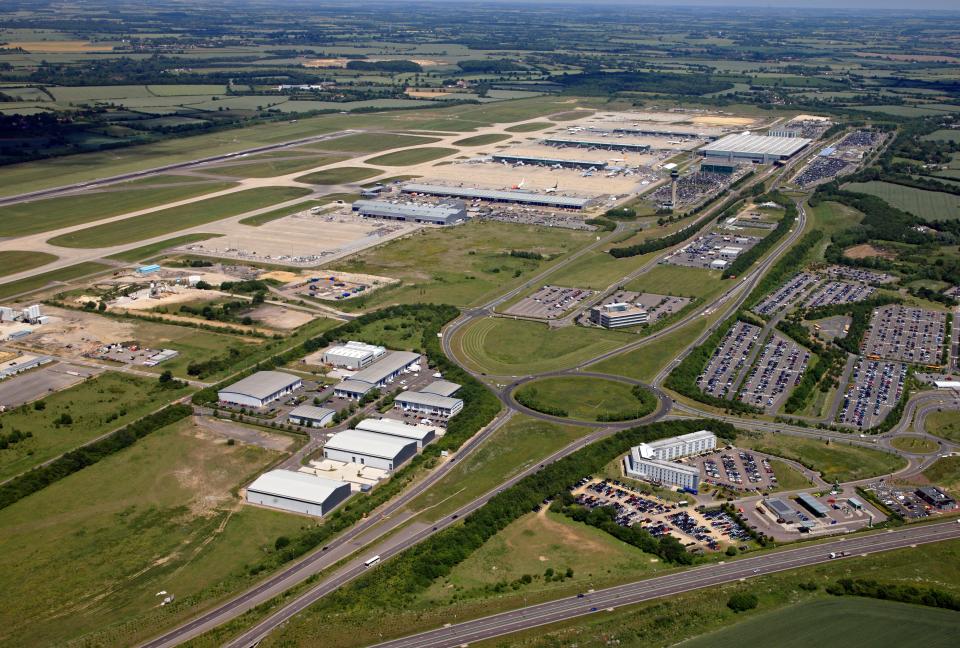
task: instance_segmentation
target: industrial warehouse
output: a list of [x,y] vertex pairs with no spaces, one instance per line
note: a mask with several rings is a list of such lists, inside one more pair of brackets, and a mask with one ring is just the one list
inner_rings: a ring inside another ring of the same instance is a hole
[[695,492],[699,489],[700,471],[697,466],[675,463],[677,459],[708,452],[716,448],[716,436],[710,431],[703,430],[697,432],[647,443],[642,443],[632,449],[624,460],[624,467],[626,476],[647,481],[688,489]]
[[395,351],[387,354],[375,363],[356,373],[346,380],[335,386],[334,393],[337,397],[353,399],[359,399],[374,389],[379,388],[392,381],[403,372],[411,370],[419,369],[420,355],[412,352]]
[[324,458],[342,462],[374,467],[387,471],[393,471],[414,456],[418,449],[418,440],[363,430],[347,430],[333,435],[325,444],[323,450]]
[[288,413],[288,420],[291,424],[307,427],[324,427],[333,422],[336,412],[332,409],[313,406],[311,405],[299,405]]
[[786,161],[811,143],[809,139],[797,137],[776,137],[753,135],[749,133],[728,135],[704,146],[699,149],[699,153],[708,160],[713,161],[717,159],[731,161],[745,161],[760,164],[769,164]]
[[282,372],[270,371],[259,371],[219,391],[218,396],[219,401],[224,404],[242,407],[261,408],[289,394],[303,386],[302,379],[296,376]]
[[349,340],[345,345],[335,346],[328,349],[322,354],[322,362],[336,367],[357,370],[367,367],[385,355],[386,351],[384,347]]
[[440,428],[423,425],[410,425],[396,420],[384,418],[380,419],[365,419],[356,425],[356,430],[371,432],[416,441],[418,450],[421,450],[435,439]]
[[441,185],[417,183],[409,183],[402,186],[401,191],[408,194],[418,194],[486,201],[490,202],[513,203],[535,206],[582,210],[591,204],[593,199],[551,194],[539,194],[527,191],[517,190],[488,190],[469,187],[452,187]]
[[312,516],[323,516],[351,496],[352,491],[348,483],[331,480],[299,472],[284,470],[272,470],[260,476],[246,488],[246,499],[250,503]]
[[436,381],[418,391],[406,391],[396,396],[394,402],[395,408],[400,409],[404,412],[414,413],[418,415],[437,416],[449,418],[455,415],[463,409],[463,400],[451,396],[461,388],[458,384],[446,381]]
[[453,201],[434,205],[430,204],[402,203],[379,200],[360,200],[353,203],[352,210],[367,218],[375,218],[436,225],[451,225],[463,222],[468,218],[463,201]]

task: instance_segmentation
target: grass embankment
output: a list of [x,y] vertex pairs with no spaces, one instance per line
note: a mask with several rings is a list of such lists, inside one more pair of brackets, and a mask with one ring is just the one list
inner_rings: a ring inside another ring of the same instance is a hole
[[384,170],[365,167],[336,167],[329,169],[320,171],[295,178],[297,181],[317,185],[334,185],[359,182],[366,179],[382,174]]
[[31,276],[27,278],[12,282],[0,284],[0,299],[23,293],[32,292],[43,288],[55,282],[67,281],[111,269],[111,267],[101,263],[91,262],[84,262],[71,266]]
[[47,242],[53,245],[75,248],[100,248],[131,243],[173,232],[202,225],[246,212],[302,197],[310,193],[309,189],[298,187],[266,187],[246,190],[117,221],[87,228],[52,238]]
[[486,145],[509,139],[510,135],[492,133],[490,134],[480,135],[466,138],[452,142],[454,146],[461,146],[465,147],[480,146]]
[[93,190],[85,194],[43,199],[20,203],[0,208],[0,237],[13,237],[49,231],[124,214],[229,188],[236,184],[231,182],[207,182],[172,186],[140,187],[133,189],[97,192]]
[[960,411],[943,410],[929,413],[925,420],[925,428],[927,432],[936,436],[955,442],[960,442]]
[[778,484],[778,490],[795,490],[807,488],[813,485],[803,474],[783,461],[772,459],[770,463]]
[[[177,620],[182,620],[198,611],[197,605],[235,590],[253,580],[242,574],[242,565],[273,551],[274,539],[314,523],[301,517],[240,505],[233,490],[280,457],[279,453],[240,443],[232,446],[185,421],[160,430],[131,446],[1,511],[0,522],[5,531],[0,541],[0,587],[6,600],[0,615],[4,630],[4,641],[10,645],[63,645],[82,636],[96,645],[136,644]],[[176,595],[176,605],[160,609],[160,589]]]
[[941,458],[923,472],[923,476],[927,478],[931,483],[942,487],[956,494],[960,495],[960,457],[956,456],[950,456]]
[[[375,291],[368,295],[337,303],[339,308],[364,309],[392,303],[406,304],[420,302],[447,303],[462,307],[477,305],[520,283],[535,272],[545,269],[560,256],[576,250],[592,239],[589,233],[533,226],[490,222],[471,222],[454,228],[430,229],[368,249],[332,265],[331,270],[395,277],[403,282],[398,286]],[[513,250],[538,253],[546,258],[541,260],[511,256]]]
[[25,405],[0,415],[3,433],[7,434],[15,430],[26,433],[33,435],[0,452],[0,480],[6,479],[42,463],[136,419],[183,395],[186,391],[162,389],[157,380],[111,372],[107,372],[68,389],[52,394],[32,405]]
[[451,155],[457,154],[460,150],[451,148],[439,147],[422,147],[392,152],[366,160],[366,163],[375,165],[392,166],[404,166],[420,164]]
[[935,452],[938,448],[938,444],[934,441],[928,438],[916,435],[906,435],[893,438],[890,443],[895,448],[907,452],[921,454],[927,454]]
[[0,251],[0,277],[10,275],[29,270],[42,266],[57,260],[59,257],[52,254],[40,252],[18,251]]
[[652,412],[656,406],[656,398],[649,392],[637,386],[611,380],[582,376],[544,378],[525,384],[515,394],[516,400],[527,407],[543,413],[584,421],[620,421],[640,418]]
[[784,435],[763,433],[765,434],[743,434],[737,437],[736,445],[793,460],[813,470],[820,472],[823,478],[829,482],[835,481],[845,482],[883,475],[891,473],[905,466],[905,461],[897,455],[864,447]]
[[630,334],[602,329],[587,329],[571,326],[552,329],[542,323],[501,318],[486,318],[478,321],[459,331],[453,341],[462,350],[462,359],[477,370],[494,375],[525,375],[572,367],[601,353],[613,350],[636,338]]

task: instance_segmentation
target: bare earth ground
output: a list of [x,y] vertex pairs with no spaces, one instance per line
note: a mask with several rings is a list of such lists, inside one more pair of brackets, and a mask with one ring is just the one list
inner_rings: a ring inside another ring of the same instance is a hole
[[878,257],[890,259],[895,258],[895,254],[878,248],[870,244],[862,244],[845,249],[843,255],[853,259],[861,259],[865,258]]

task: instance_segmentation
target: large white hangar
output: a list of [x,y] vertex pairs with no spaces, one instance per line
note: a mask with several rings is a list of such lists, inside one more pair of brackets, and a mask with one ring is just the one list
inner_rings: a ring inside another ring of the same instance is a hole
[[769,164],[787,160],[810,144],[812,140],[798,137],[777,137],[754,135],[746,133],[728,135],[704,146],[699,149],[699,153],[707,159],[718,159],[730,161],[746,161],[762,164]]
[[259,371],[219,391],[218,398],[220,402],[241,407],[261,408],[268,404],[285,396],[302,387],[302,380],[298,377],[287,373],[272,371]]
[[328,479],[303,473],[277,469],[263,474],[246,488],[246,500],[251,503],[292,512],[314,516],[323,516],[351,496],[351,486],[347,483]]
[[355,463],[385,470],[392,471],[417,454],[417,440],[360,430],[348,430],[334,435],[325,444],[323,450],[325,458],[346,463]]

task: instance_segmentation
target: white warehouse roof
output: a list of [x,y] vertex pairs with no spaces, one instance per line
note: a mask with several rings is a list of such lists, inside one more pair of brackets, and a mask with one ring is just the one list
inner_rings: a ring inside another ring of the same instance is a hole
[[388,354],[372,365],[354,374],[351,378],[351,382],[366,382],[374,385],[384,380],[391,375],[403,369],[416,362],[420,359],[420,355],[416,353],[403,351],[395,351]]
[[222,390],[221,393],[235,393],[262,400],[295,384],[301,382],[301,378],[287,373],[272,371],[259,371],[237,382]]
[[356,430],[365,431],[417,440],[422,441],[437,429],[429,426],[411,425],[398,421],[390,419],[365,419],[356,425]]
[[703,152],[756,154],[760,155],[781,156],[787,157],[796,153],[810,143],[810,139],[791,137],[782,137],[760,136],[746,133],[728,135],[698,149]]
[[277,469],[263,474],[248,486],[247,490],[259,493],[323,505],[329,497],[339,488],[346,483],[304,473]]
[[366,455],[384,459],[392,460],[415,441],[373,432],[361,430],[346,430],[332,436],[325,444],[325,448]]
[[436,380],[420,390],[421,393],[425,393],[448,397],[451,396],[459,390],[461,386],[459,384],[444,380]]
[[429,393],[410,391],[406,391],[394,397],[396,402],[403,402],[440,408],[451,409],[462,401],[459,399]]
[[288,417],[301,418],[307,418],[313,420],[322,420],[336,414],[335,410],[311,405],[300,405],[289,412]]

